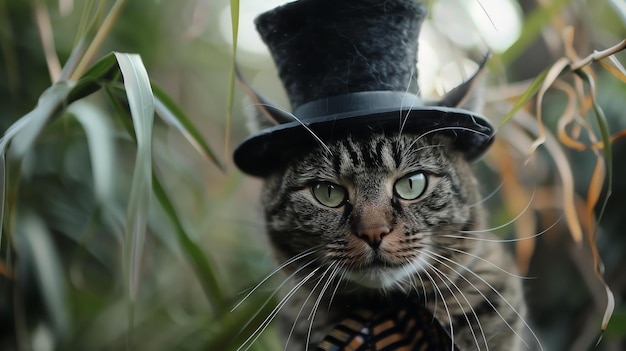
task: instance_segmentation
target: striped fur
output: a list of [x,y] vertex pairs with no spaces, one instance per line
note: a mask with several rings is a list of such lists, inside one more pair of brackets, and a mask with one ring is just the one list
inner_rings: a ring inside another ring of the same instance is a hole
[[[392,307],[402,299],[425,306],[441,324],[461,350],[517,350],[534,343],[527,337],[529,329],[523,319],[525,308],[521,290],[520,278],[510,273],[514,268],[510,255],[493,235],[483,230],[485,223],[477,182],[469,165],[445,138],[408,135],[373,135],[367,136],[351,136],[328,143],[331,153],[322,148],[313,150],[265,179],[262,201],[265,208],[267,231],[276,256],[286,277],[280,314],[281,328],[287,350],[314,350],[329,332],[356,310]],[[427,189],[416,200],[404,200],[395,195],[393,189],[396,179],[418,171],[428,174]],[[311,190],[312,184],[320,181],[331,182],[347,189],[348,202],[336,208],[329,208],[316,201]],[[391,229],[376,248],[358,236],[355,228],[373,221],[384,223]]]

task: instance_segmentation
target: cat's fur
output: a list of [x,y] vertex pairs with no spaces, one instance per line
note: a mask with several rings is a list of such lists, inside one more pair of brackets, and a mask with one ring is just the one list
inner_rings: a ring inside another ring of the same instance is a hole
[[[460,152],[451,147],[450,140],[442,136],[372,134],[347,137],[326,143],[331,152],[321,147],[313,149],[265,178],[262,196],[268,234],[278,262],[294,261],[281,268],[290,283],[284,289],[284,305],[280,313],[281,330],[288,350],[313,350],[326,334],[351,310],[392,304],[398,297],[416,299],[422,302],[450,333],[461,350],[518,350],[525,344],[532,344],[531,340],[523,340],[528,328],[523,319],[525,309],[520,278],[509,272],[515,271],[511,256],[495,236],[484,230],[485,221],[478,184],[468,163]],[[427,190],[415,200],[403,200],[394,194],[393,185],[400,177],[418,171],[428,174]],[[325,207],[313,197],[311,186],[320,181],[335,183],[348,190],[348,202],[337,208]],[[369,244],[360,234],[360,228],[385,227],[389,229],[378,247]]]

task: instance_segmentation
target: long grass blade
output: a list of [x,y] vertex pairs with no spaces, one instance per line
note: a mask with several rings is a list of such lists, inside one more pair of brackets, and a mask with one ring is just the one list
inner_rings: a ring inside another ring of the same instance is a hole
[[[612,193],[613,181],[613,172],[612,153],[610,141],[611,137],[604,112],[598,104],[596,98],[596,89],[595,82],[588,70],[583,68],[575,72],[590,86],[590,95],[593,105],[593,109],[599,129],[601,138],[603,145],[603,156],[598,158],[598,162],[594,170],[588,193],[587,206],[588,206],[587,213],[591,220],[594,215],[594,210],[599,200],[605,176],[607,179],[606,193],[601,206],[599,217],[601,219],[609,199]],[[607,303],[603,317],[601,326],[603,333],[608,324],[615,307],[615,298],[610,288],[603,278],[603,263],[595,244],[595,230],[590,227],[588,231],[588,238],[594,261],[596,275],[605,288],[607,297]]]
[[180,131],[195,149],[205,157],[213,162],[220,170],[225,170],[225,167],[207,143],[201,134],[182,110],[162,89],[153,83],[152,87],[155,98],[155,106],[157,114],[167,123]]
[[196,277],[199,279],[205,293],[214,310],[220,315],[227,311],[223,292],[219,284],[220,280],[208,257],[204,254],[202,250],[190,237],[187,233],[170,199],[157,176],[153,173],[153,188],[155,196],[158,200],[171,222],[174,226],[177,240],[184,254],[196,273]]
[[509,112],[500,123],[499,126],[500,128],[506,124],[515,114],[515,113],[533,98],[537,93],[543,84],[547,76],[549,70],[547,69],[540,74],[536,77],[528,88],[511,109]]
[[229,93],[227,105],[227,114],[225,138],[225,158],[229,158],[229,147],[231,130],[232,116],[232,111],[234,103],[234,94],[236,78],[236,59],[238,38],[239,18],[239,0],[230,0],[230,1],[232,32],[233,43],[232,54],[232,60],[233,60],[230,78],[229,89]]
[[599,61],[603,68],[604,68],[612,74],[626,84],[626,70],[622,64],[618,61],[614,55],[608,57]]
[[114,53],[109,53],[96,62],[87,70],[84,73],[75,84],[74,88],[72,89],[67,98],[66,105],[81,98],[88,96],[101,88],[103,83],[109,81],[113,81],[119,76],[119,68]]
[[109,120],[110,117],[95,105],[89,103],[84,101],[76,101],[68,107],[68,112],[74,115],[77,120],[82,126],[86,133],[90,156],[96,198],[102,204],[106,206],[112,202],[112,196],[114,192],[115,150],[113,127]]
[[566,70],[569,65],[569,60],[566,58],[561,58],[549,68],[547,74],[540,87],[537,93],[536,112],[536,117],[538,121],[539,135],[530,148],[529,154],[531,154],[541,145],[545,142],[545,130],[542,118],[543,98],[548,89],[552,86],[561,74]]
[[[116,60],[114,54],[109,54],[101,59],[86,71],[78,82],[62,81],[54,84],[42,93],[37,105],[34,109],[14,122],[6,131],[0,140],[0,198],[2,202],[0,206],[0,223],[3,223],[4,215],[4,200],[6,196],[6,156],[9,151],[11,157],[21,159],[30,149],[46,125],[63,107],[100,89],[102,82],[115,77],[120,72],[116,65]],[[0,244],[2,237],[2,233],[0,229]]]
[[31,147],[41,132],[48,121],[53,115],[63,104],[65,100],[74,87],[74,84],[69,82],[59,82],[48,88],[41,96],[36,107],[31,111],[20,119],[25,124],[20,124],[20,128],[12,138],[12,144],[9,152],[15,157],[21,159],[24,155]]
[[101,25],[99,25],[93,39],[87,48],[70,76],[70,80],[78,80],[78,77],[81,77],[103,42],[106,37],[112,28],[117,19],[120,15],[128,0],[116,0],[106,17],[103,21]]
[[35,276],[44,300],[45,305],[49,313],[56,332],[60,335],[64,335],[69,332],[70,320],[67,289],[67,284],[61,262],[57,252],[51,239],[51,234],[42,218],[34,213],[27,210],[23,215],[19,216],[17,227],[17,234],[20,240],[24,240],[23,246],[28,252],[28,256],[21,259],[30,261],[27,265],[34,267]]
[[139,272],[147,225],[152,185],[152,132],[155,108],[153,95],[147,73],[139,55],[131,54],[115,53],[123,78],[134,127],[137,146],[137,152],[130,193],[125,232],[126,237],[125,244],[125,272],[127,276],[128,292],[131,303],[136,299],[139,277]]
[[54,41],[53,30],[49,13],[46,2],[42,1],[34,1],[34,14],[41,41],[44,54],[47,64],[50,77],[52,83],[58,81],[61,71],[61,67]]

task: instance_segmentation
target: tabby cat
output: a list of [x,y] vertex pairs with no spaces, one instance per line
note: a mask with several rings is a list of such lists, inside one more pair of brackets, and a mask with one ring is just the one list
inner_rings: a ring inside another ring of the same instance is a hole
[[[426,6],[411,0],[298,0],[267,12],[256,18],[257,29],[269,48],[290,100],[293,115],[271,107],[255,92],[253,98],[277,124],[261,130],[238,146],[233,158],[241,171],[264,178],[262,197],[268,236],[285,278],[281,301],[265,322],[279,315],[286,350],[418,350],[414,342],[397,348],[388,343],[415,337],[410,322],[402,322],[397,336],[365,347],[345,344],[353,335],[340,335],[360,330],[353,321],[364,320],[363,340],[385,328],[385,318],[407,321],[405,316],[432,316],[450,338],[449,344],[434,346],[449,350],[513,350],[533,348],[535,338],[524,320],[525,307],[520,278],[514,274],[513,260],[499,239],[487,231],[479,186],[469,165],[491,145],[494,129],[484,117],[455,107],[465,101],[464,84],[436,106],[426,105],[418,96],[416,62],[419,28],[426,15]],[[328,335],[345,339],[326,343]],[[381,321],[380,329],[370,327]]]
[[290,284],[285,290],[280,317],[287,350],[313,350],[330,330],[353,310],[392,306],[403,299],[422,302],[449,332],[452,339],[461,350],[517,350],[532,343],[525,338],[524,306],[520,278],[509,272],[514,267],[509,254],[495,236],[484,230],[485,221],[478,184],[468,163],[444,136],[390,135],[373,134],[369,136],[348,136],[313,150],[265,178],[262,196],[269,238]]

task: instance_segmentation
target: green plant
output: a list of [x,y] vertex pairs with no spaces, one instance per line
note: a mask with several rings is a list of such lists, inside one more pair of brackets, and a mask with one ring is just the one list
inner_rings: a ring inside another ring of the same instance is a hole
[[[6,131],[0,143],[3,227],[0,237],[0,349],[186,349],[233,350],[260,325],[275,303],[273,285],[259,287],[241,306],[238,302],[273,266],[260,235],[263,227],[253,204],[257,184],[228,168],[230,141],[244,137],[242,117],[236,106],[242,93],[233,87],[236,48],[218,36],[216,13],[228,5],[234,38],[238,38],[239,12],[248,5],[235,1],[85,1],[64,15],[52,7],[69,1],[0,1],[0,123]],[[601,276],[616,295],[616,307],[603,342],[620,345],[626,337],[623,300],[626,289],[620,278],[624,245],[620,239],[624,189],[621,162],[615,162],[622,154],[624,88],[619,49],[583,59],[574,56],[569,35],[556,42],[567,50],[518,83],[497,81],[497,90],[513,89],[511,94],[488,101],[489,117],[501,123],[500,140],[512,143],[496,145],[486,163],[487,179],[505,179],[501,191],[496,191],[492,213],[494,223],[514,223],[502,229],[516,242],[520,266],[541,277],[559,277],[530,293],[548,301],[533,308],[533,316],[548,344],[558,349],[580,334],[582,348],[598,338],[605,308],[606,286],[596,280]],[[504,53],[494,55],[491,71],[515,77],[530,64],[519,59],[546,29],[562,30],[560,12],[580,5],[594,10],[587,19],[611,35],[587,38],[579,31],[578,52],[615,45],[625,36],[619,16],[593,2],[549,1],[527,13],[521,38]],[[239,53],[242,70],[260,90],[272,93],[277,89],[260,74],[271,69],[267,59]],[[279,349],[271,327],[253,347],[257,350]],[[602,205],[611,179],[602,177],[603,168],[609,176],[612,168],[614,193],[602,217]],[[594,57],[608,64],[608,72],[593,66]],[[208,26],[204,34],[189,34],[191,27]],[[528,159],[540,165],[528,171],[522,167]],[[600,271],[599,256],[607,264],[603,276]],[[141,54],[109,53],[110,49]],[[536,105],[544,107],[539,120]],[[527,238],[551,228],[536,239]],[[498,119],[513,110],[515,116]]]

